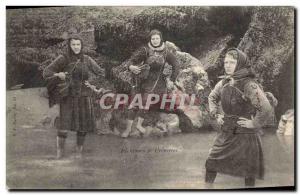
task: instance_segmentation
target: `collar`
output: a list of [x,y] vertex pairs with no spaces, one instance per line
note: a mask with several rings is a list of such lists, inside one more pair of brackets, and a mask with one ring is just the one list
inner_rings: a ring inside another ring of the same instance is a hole
[[150,42],[148,44],[149,48],[153,50],[154,51],[163,51],[165,48],[165,43],[163,42],[164,43],[160,46],[156,48],[151,45]]

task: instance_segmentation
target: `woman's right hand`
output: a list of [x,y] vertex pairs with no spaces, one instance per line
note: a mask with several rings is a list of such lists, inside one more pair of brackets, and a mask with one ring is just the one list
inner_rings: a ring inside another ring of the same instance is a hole
[[129,66],[129,70],[135,74],[139,74],[141,72],[141,68],[137,66],[131,65]]
[[61,72],[53,74],[58,77],[62,80],[65,80],[66,78],[66,73],[64,72]]

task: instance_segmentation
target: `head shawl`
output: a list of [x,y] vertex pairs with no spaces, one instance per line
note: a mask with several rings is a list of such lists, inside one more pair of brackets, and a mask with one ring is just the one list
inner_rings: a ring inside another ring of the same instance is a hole
[[[67,42],[67,46],[66,53],[65,55],[69,62],[79,59],[83,60],[83,42],[81,36],[78,34],[73,34],[69,35]],[[81,42],[81,50],[79,54],[75,54],[71,48],[71,40],[80,40]]]
[[247,77],[254,78],[255,76],[255,75],[252,70],[248,58],[246,54],[240,50],[236,48],[229,48],[226,53],[233,50],[237,52],[237,64],[234,72],[233,75],[226,75],[219,77],[221,78],[232,77],[230,78],[237,79],[242,79]]
[[[153,30],[151,30],[148,36],[148,40],[150,45],[154,48],[157,48],[162,46],[163,44],[163,39],[162,34],[159,30],[155,29]],[[161,39],[161,43],[157,46],[153,46],[151,42],[151,37],[154,35],[159,35]]]

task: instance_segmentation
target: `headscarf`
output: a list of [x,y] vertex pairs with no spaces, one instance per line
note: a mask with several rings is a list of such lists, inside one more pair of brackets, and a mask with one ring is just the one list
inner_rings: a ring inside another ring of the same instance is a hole
[[236,48],[231,48],[227,50],[227,53],[233,50],[237,52],[237,65],[236,65],[234,73],[231,75],[225,75],[218,77],[225,80],[225,82],[228,82],[233,79],[234,80],[240,80],[246,78],[255,78],[255,75],[251,68],[248,58],[246,54],[240,50]]
[[[67,46],[65,54],[65,58],[66,57],[68,62],[76,61],[77,59],[81,59],[79,60],[83,61],[83,42],[81,36],[78,34],[71,34],[68,39],[67,42]],[[81,50],[79,54],[75,54],[71,47],[71,40],[80,40],[81,44]]]
[[[150,47],[156,48],[161,47],[163,44],[163,39],[162,34],[159,30],[155,29],[153,30],[151,30],[148,36],[148,40],[150,45],[152,46]],[[154,35],[159,35],[161,40],[160,44],[158,46],[154,46],[151,42],[151,37]]]

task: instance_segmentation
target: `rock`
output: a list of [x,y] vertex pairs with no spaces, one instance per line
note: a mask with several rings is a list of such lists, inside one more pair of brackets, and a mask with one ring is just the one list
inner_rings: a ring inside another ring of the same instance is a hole
[[283,149],[291,156],[295,155],[294,151],[295,145],[294,140],[295,142],[294,131],[294,123],[295,125],[294,116],[294,109],[290,109],[286,111],[284,115],[281,116],[281,119],[278,126],[277,133],[277,137]]
[[172,114],[160,113],[160,119],[157,125],[159,126],[163,126],[162,124],[166,125],[163,127],[165,127],[164,131],[168,133],[166,134],[171,134],[180,133],[181,131],[179,127],[179,119],[177,115],[176,114]]
[[285,114],[281,116],[281,119],[278,126],[277,133],[280,134],[288,136],[293,136],[294,134],[294,109],[289,109],[291,110],[287,110]]
[[14,90],[21,89],[22,88],[24,84],[20,84],[16,85],[10,88],[10,90]]
[[218,76],[223,75],[224,69],[223,60],[224,62],[225,53],[229,47],[233,47],[231,43],[234,39],[233,35],[228,35],[224,37],[219,37],[214,40],[210,40],[210,46],[209,44],[205,50],[206,51],[201,51],[200,55],[197,57],[202,63],[204,67],[204,70],[207,72],[210,83],[212,87],[216,84],[219,80]]
[[177,87],[173,92],[178,95],[183,94],[187,94],[191,95],[194,94],[196,98],[195,102],[195,106],[189,106],[189,100],[183,108],[183,113],[179,114],[180,122],[185,125],[180,125],[183,131],[192,131],[201,127],[209,125],[209,121],[207,107],[208,109],[208,102],[207,98],[210,92],[210,87],[208,77],[203,65],[198,59],[194,57],[190,54],[185,52],[181,52],[179,48],[173,43],[167,42],[168,47],[171,48],[180,64],[180,72],[175,82]]
[[[278,84],[278,77],[286,66],[294,66],[294,63],[289,64],[288,61],[290,57],[294,52],[294,7],[256,7],[248,30],[239,44],[238,48],[245,52],[249,58],[250,62],[260,81],[265,88],[273,93],[277,97],[279,93]],[[292,86],[290,92],[293,88]]]
[[294,70],[295,65],[294,56],[294,45],[295,37],[294,33],[295,27],[294,23],[295,7],[258,7],[254,9],[254,13],[248,30],[239,44],[238,48],[245,52],[248,56],[253,69],[256,72],[257,76],[265,91],[271,91],[278,100],[278,105],[276,109],[276,115],[278,118],[288,109],[294,107],[294,83],[295,85]]
[[176,80],[177,91],[174,92],[178,94],[182,93],[184,94],[195,95],[195,106],[189,106],[190,102],[186,102],[186,104],[182,110],[186,116],[190,119],[195,129],[198,129],[204,126],[208,125],[207,121],[208,112],[207,110],[208,106],[208,102],[207,98],[210,92],[210,89],[208,77],[200,61],[193,57],[189,57],[187,54],[188,59],[186,67],[188,68],[182,70],[179,74]]
[[112,75],[114,79],[114,81],[113,82],[116,89],[119,93],[123,93],[122,92],[129,94],[133,85],[133,76],[131,72],[127,70],[129,60],[126,60],[120,65],[113,68],[112,69]]
[[43,127],[52,128],[57,128],[58,126],[59,109],[59,105],[57,104],[56,104],[50,108],[49,109],[46,114],[45,113],[42,119],[41,118],[40,125],[42,125]]
[[[110,127],[110,121],[112,117],[112,111],[110,110],[104,110],[100,108],[99,107],[96,111],[96,129],[98,134],[108,134],[113,133],[114,128]],[[100,106],[98,105],[97,105],[98,107]]]

